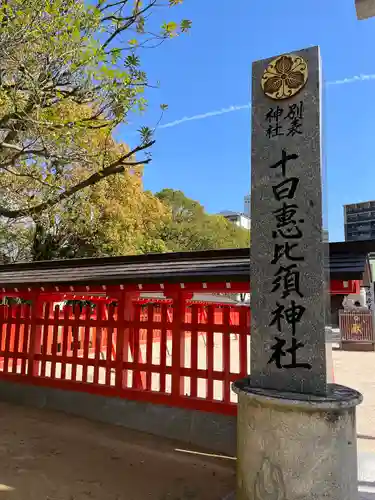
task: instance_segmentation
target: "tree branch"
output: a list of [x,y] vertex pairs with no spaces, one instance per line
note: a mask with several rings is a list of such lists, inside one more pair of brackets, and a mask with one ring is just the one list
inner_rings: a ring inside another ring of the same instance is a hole
[[51,152],[48,151],[47,148],[39,149],[29,149],[23,148],[14,144],[2,142],[0,145],[0,151],[2,147],[3,148],[8,149],[15,151],[15,153],[12,158],[3,162],[0,159],[0,170],[5,166],[12,164],[18,159],[23,156],[35,156],[43,158],[50,160],[55,160],[67,162],[70,162],[82,160],[82,158],[77,156],[75,159],[74,155],[68,157]]
[[85,188],[96,184],[107,177],[124,171],[126,166],[132,166],[149,163],[152,160],[148,159],[141,162],[126,162],[125,160],[131,157],[138,152],[143,151],[153,145],[155,142],[154,140],[140,145],[119,158],[108,166],[97,172],[91,175],[87,178],[64,191],[51,199],[32,207],[16,210],[9,210],[3,207],[0,207],[0,216],[11,218],[15,218],[36,215],[68,198]]
[[112,7],[115,7],[119,5],[123,5],[123,6],[129,1],[127,0],[121,0],[119,1],[107,4],[102,7],[101,4],[105,2],[101,1],[100,0],[96,6],[97,10],[98,9],[102,12]]
[[19,173],[14,171],[3,165],[0,165],[0,169],[5,171],[17,177],[24,177],[29,178],[45,186],[54,188],[56,187],[45,181],[36,177],[31,174],[25,173]]
[[106,120],[105,123],[97,124],[88,124],[84,122],[99,120],[97,118],[91,117],[89,118],[84,118],[77,121],[72,121],[64,123],[59,123],[38,121],[30,118],[24,119],[15,119],[16,122],[24,123],[27,121],[36,125],[52,130],[56,130],[68,128],[80,127],[88,129],[100,129],[111,126],[112,120]]
[[152,0],[148,5],[141,10],[136,12],[133,16],[127,18],[128,22],[122,26],[117,27],[115,30],[102,45],[102,49],[105,49],[111,42],[114,39],[121,33],[127,29],[135,23],[138,17],[139,17],[150,9],[156,4],[157,0]]

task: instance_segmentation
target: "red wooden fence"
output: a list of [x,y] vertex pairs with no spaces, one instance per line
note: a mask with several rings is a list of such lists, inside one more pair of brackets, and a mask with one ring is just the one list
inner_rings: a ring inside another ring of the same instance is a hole
[[65,307],[61,310],[57,307],[52,311],[52,303],[48,302],[37,307],[31,307],[26,305],[0,306],[0,378],[26,383],[98,394],[229,414],[236,414],[235,396],[231,391],[231,382],[249,373],[250,319],[250,308],[241,306],[193,305],[186,309],[184,302],[158,305],[135,303],[129,308],[98,303],[96,310]]

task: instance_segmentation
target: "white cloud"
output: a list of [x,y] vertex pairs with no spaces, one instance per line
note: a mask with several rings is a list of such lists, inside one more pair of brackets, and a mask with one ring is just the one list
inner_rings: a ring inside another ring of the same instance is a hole
[[[177,120],[160,125],[158,128],[161,129],[174,127],[190,121],[201,120],[208,118],[238,111],[250,108],[250,104],[246,104],[242,105],[233,105],[229,107],[204,113],[182,118]],[[362,74],[348,78],[346,78],[341,80],[329,81],[325,85],[329,86],[350,84],[354,83],[372,80],[375,80],[375,74],[371,74],[365,75]]]

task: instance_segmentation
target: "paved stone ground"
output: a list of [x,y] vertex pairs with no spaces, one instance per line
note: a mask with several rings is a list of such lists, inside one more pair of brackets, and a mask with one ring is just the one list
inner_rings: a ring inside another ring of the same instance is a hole
[[361,392],[364,397],[364,401],[357,409],[357,421],[358,447],[359,451],[368,452],[375,452],[375,352],[349,352],[348,351],[333,351],[335,379],[337,383],[351,387]]
[[358,459],[359,500],[375,500],[375,352],[357,352],[333,351],[335,378],[336,382],[359,390],[364,395],[364,401],[357,409]]
[[[100,500],[195,500],[232,500],[230,493],[235,487],[234,460],[178,451],[188,447],[170,441],[49,411],[18,407],[0,403],[0,494],[0,498],[12,500]],[[336,383],[351,386],[364,394],[364,403],[358,408],[357,419],[359,462],[359,487],[361,500],[375,500],[375,353],[333,351]],[[215,369],[221,369],[220,338],[215,341]],[[236,340],[231,341],[232,352],[231,369],[236,372]],[[199,367],[205,367],[205,352],[199,341]],[[191,364],[187,351],[187,365]]]
[[[375,500],[375,352],[347,352],[341,351],[333,351],[335,382],[344,385],[355,388],[361,392],[364,397],[364,401],[357,409],[358,456],[358,476],[359,500]],[[235,496],[233,492],[226,500],[235,500]]]
[[235,460],[223,457],[212,457],[195,453],[188,453],[186,445],[107,425],[97,423],[51,411],[35,409],[0,403],[0,498],[12,500],[204,500],[216,500],[225,498],[235,487]]

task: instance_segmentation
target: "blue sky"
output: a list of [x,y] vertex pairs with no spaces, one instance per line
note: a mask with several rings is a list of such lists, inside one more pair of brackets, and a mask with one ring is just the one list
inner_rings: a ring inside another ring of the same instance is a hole
[[[375,19],[358,22],[355,15],[354,0],[246,0],[185,0],[182,7],[164,11],[166,20],[176,17],[189,18],[194,23],[190,34],[168,42],[157,49],[143,53],[144,67],[153,81],[160,80],[162,87],[149,93],[150,107],[142,122],[153,126],[159,114],[159,103],[168,103],[169,107],[162,124],[235,106],[242,107],[237,110],[177,124],[157,131],[152,163],[145,168],[145,188],[154,191],[167,187],[184,190],[186,195],[199,201],[212,213],[227,209],[243,211],[243,196],[250,191],[250,109],[245,107],[250,101],[250,81],[252,61],[314,45],[320,45],[323,59],[324,81],[332,83],[325,88],[324,147],[328,176],[327,180],[330,241],[343,241],[343,204],[375,199],[375,76],[362,80],[351,78],[362,75],[375,75]],[[123,129],[122,139],[131,143],[131,126]]]

